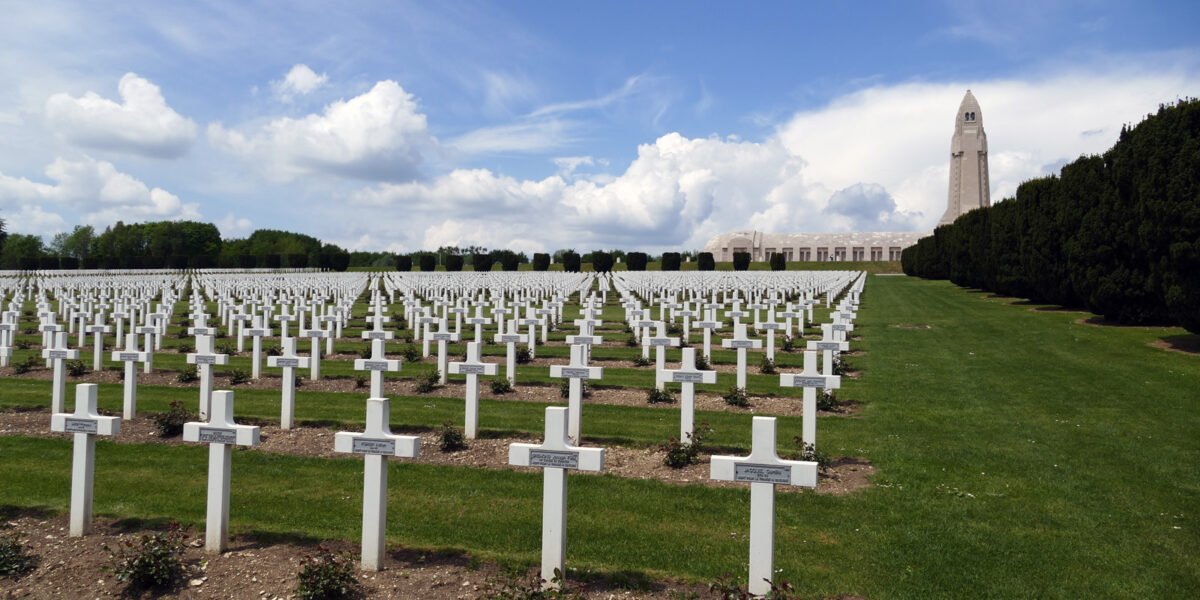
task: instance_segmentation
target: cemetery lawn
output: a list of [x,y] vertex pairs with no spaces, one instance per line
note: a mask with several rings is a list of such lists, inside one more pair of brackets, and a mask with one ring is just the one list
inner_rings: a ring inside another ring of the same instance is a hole
[[[776,494],[776,570],[806,598],[855,594],[871,598],[1200,598],[1200,393],[1200,357],[1151,347],[1150,343],[1183,333],[1179,329],[1098,327],[1077,322],[1089,314],[1048,310],[932,281],[870,276],[856,324],[859,379],[846,381],[842,392],[863,408],[855,417],[821,417],[818,427],[818,445],[831,455],[865,457],[879,470],[871,487],[845,497],[781,491]],[[570,478],[567,566],[589,572],[628,572],[709,581],[728,571],[745,576],[750,491],[576,474]],[[535,564],[539,552],[541,474],[405,463],[391,462],[388,537],[392,545],[468,552],[507,564]],[[363,460],[306,458],[240,450],[234,453],[231,516],[234,531],[302,540],[359,539]],[[206,447],[97,443],[95,510],[99,515],[203,524]],[[67,510],[70,440],[0,436],[0,505]],[[637,407],[586,405],[583,412],[586,444],[658,444],[677,431],[676,412]],[[461,418],[461,400],[394,398],[391,418],[397,429],[430,427]],[[540,433],[543,404],[485,401],[480,421],[484,430]],[[364,412],[359,394],[328,394],[297,413],[301,421],[332,421],[356,430]],[[716,422],[718,446],[742,452],[749,447],[750,415],[715,413],[696,416]],[[0,379],[0,408],[48,401],[46,382]],[[237,392],[237,415],[277,419],[278,392]],[[163,388],[139,392],[139,408],[157,410],[178,392],[194,400],[194,391]],[[782,452],[801,428],[799,418],[779,419]],[[101,407],[119,405],[119,387],[101,388]],[[643,385],[632,372],[617,379],[622,385]]]

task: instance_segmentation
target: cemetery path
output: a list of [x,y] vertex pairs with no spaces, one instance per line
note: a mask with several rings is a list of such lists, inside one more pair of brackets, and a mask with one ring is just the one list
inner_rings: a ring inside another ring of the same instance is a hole
[[[124,593],[124,585],[103,568],[113,564],[105,547],[118,548],[125,540],[135,540],[147,531],[141,530],[142,524],[101,517],[94,519],[92,532],[85,537],[67,537],[67,515],[48,516],[32,511],[6,517],[7,525],[41,559],[36,569],[22,578],[0,578],[0,597],[75,600],[140,597]],[[147,596],[162,599],[217,600],[256,598],[267,600],[293,598],[304,556],[317,554],[319,548],[309,540],[298,540],[292,543],[268,543],[243,535],[231,535],[228,552],[214,556],[203,552],[203,531],[191,530],[182,560],[186,572],[173,589]],[[419,598],[423,600],[465,600],[481,598],[490,590],[499,590],[506,579],[501,568],[493,563],[473,562],[471,557],[392,548],[387,554],[382,572],[356,572],[362,599]],[[660,590],[630,592],[600,581],[583,588],[587,598],[617,598],[633,600],[665,600],[678,597],[713,598],[706,585],[670,580],[658,582]],[[331,552],[357,554],[358,543],[348,541],[323,542]]]
[[[606,449],[604,473],[630,479],[648,479],[677,484],[692,484],[710,487],[745,488],[737,482],[709,479],[709,454],[701,454],[697,463],[678,469],[664,465],[665,451],[657,447],[632,447],[609,445]],[[495,438],[487,437],[468,441],[468,449],[449,452],[439,451],[439,432],[407,432],[421,436],[422,452],[414,462],[431,464],[529,472],[541,472],[538,468],[509,466],[509,445],[513,443],[540,443],[540,439],[528,436]],[[277,423],[260,423],[260,445],[244,451],[327,458],[346,458],[346,454],[333,452],[334,428],[300,427],[289,430],[281,430]],[[817,494],[843,495],[869,486],[868,477],[877,470],[862,458],[843,457],[835,460],[833,466],[821,472]],[[50,412],[46,410],[29,411],[0,411],[0,435],[66,439],[67,435],[49,431]],[[123,444],[183,445],[182,436],[161,437],[150,419],[143,417],[122,422],[120,435],[111,441]],[[804,493],[805,488],[797,486],[781,486],[778,493]],[[585,440],[585,446],[595,445]]]

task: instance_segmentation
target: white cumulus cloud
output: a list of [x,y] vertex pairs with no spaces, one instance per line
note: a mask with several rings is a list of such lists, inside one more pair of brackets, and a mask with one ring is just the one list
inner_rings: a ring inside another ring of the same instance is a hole
[[186,153],[196,137],[196,123],[180,115],[167,104],[158,86],[134,73],[126,73],[117,84],[121,103],[102,97],[91,90],[78,99],[62,92],[52,95],[45,104],[47,120],[52,129],[69,142],[82,147],[130,153],[155,158],[177,158]]
[[380,81],[371,90],[349,100],[340,100],[326,106],[322,114],[310,114],[298,119],[283,117],[247,130],[225,128],[221,123],[210,123],[207,134],[215,147],[261,165],[266,176],[275,181],[289,181],[307,174],[319,174],[348,178],[387,181],[407,181],[418,177],[426,153],[435,150],[438,141],[429,134],[425,115],[421,113],[415,98],[394,81]]
[[328,76],[324,73],[318,74],[305,64],[297,64],[291,68],[282,80],[271,83],[277,97],[284,102],[291,102],[295,96],[309,94],[324,85],[328,80]]

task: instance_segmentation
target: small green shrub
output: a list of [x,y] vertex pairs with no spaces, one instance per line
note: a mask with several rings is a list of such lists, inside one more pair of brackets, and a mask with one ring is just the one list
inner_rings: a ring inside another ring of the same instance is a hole
[[709,360],[705,355],[701,353],[695,356],[695,368],[698,370],[710,370],[711,366]]
[[237,354],[236,345],[229,341],[224,341],[217,344],[216,349],[217,353],[232,356],[236,356]]
[[298,584],[295,590],[296,598],[303,600],[335,600],[356,597],[359,592],[359,583],[355,574],[354,562],[350,556],[333,552],[323,545],[318,545],[316,554],[304,556],[301,569],[298,575]]
[[773,374],[777,374],[777,369],[776,369],[774,361],[768,358],[764,355],[760,364],[760,373],[769,375]]
[[778,584],[769,581],[771,588],[765,596],[754,596],[746,589],[742,588],[740,583],[735,579],[731,573],[727,573],[715,581],[709,584],[709,590],[716,593],[719,600],[752,600],[758,598],[765,600],[793,600],[798,597],[793,594],[794,588],[789,582],[782,582]]
[[721,396],[729,406],[747,407],[750,405],[748,396],[745,388],[731,387]]
[[358,354],[361,359],[370,359],[372,355],[372,349],[369,344],[368,346],[363,348],[359,349]]
[[834,358],[832,368],[832,374],[839,376],[845,375],[850,368],[846,361],[839,355]]
[[665,389],[661,390],[656,388],[648,391],[647,400],[648,404],[667,403],[674,403],[675,399],[673,394]]
[[23,340],[18,340],[14,343],[14,347],[19,350],[27,350],[31,348],[31,342],[28,340],[21,339]]
[[782,341],[781,350],[785,352],[792,352],[796,350],[794,338],[790,336],[784,336]]
[[177,345],[176,349],[179,354],[185,354],[193,352],[194,348],[190,343],[186,342],[182,342]]
[[799,460],[805,461],[816,462],[820,470],[825,470],[833,464],[833,458],[828,454],[816,448],[815,444],[805,444],[800,436],[794,436],[793,441],[799,452]]
[[542,589],[546,582],[534,570],[526,573],[508,573],[499,581],[490,581],[484,586],[480,600],[585,600],[586,596],[579,591],[570,589],[563,580],[562,573],[557,568],[551,581],[559,584],[559,588]]
[[442,452],[449,452],[467,449],[468,446],[463,431],[453,426],[450,421],[445,421],[440,431],[438,441],[438,445]]
[[23,361],[13,363],[14,374],[24,374],[29,372],[38,366],[39,362],[38,356],[30,355]]
[[250,379],[250,373],[242,369],[234,368],[229,373],[230,385],[239,385],[248,382]]
[[520,347],[516,349],[515,358],[516,363],[521,364],[529,364],[532,360],[532,355],[527,347]]
[[176,381],[180,383],[189,383],[197,381],[199,378],[196,365],[186,365],[176,376]]
[[[562,398],[570,398],[570,384],[569,386],[570,379],[563,379],[560,383],[560,394]],[[580,380],[581,390],[581,397],[591,397],[591,391],[586,380]]]
[[506,377],[501,377],[490,381],[490,386],[492,394],[504,394],[512,392],[513,389],[509,381]]
[[842,405],[839,399],[838,399],[834,390],[824,389],[821,393],[817,395],[817,409],[823,411],[833,411],[837,409]]
[[421,361],[422,359],[421,351],[415,346],[411,344],[407,344],[402,350],[402,355],[405,362],[413,363]]
[[365,374],[357,374],[354,376],[355,388],[364,388],[368,380],[368,376]]
[[72,377],[78,377],[82,376],[86,373],[87,369],[84,363],[80,360],[69,360],[65,362],[65,368],[68,375]]
[[439,385],[440,377],[440,371],[434,369],[434,371],[422,377],[418,378],[416,386],[416,392],[422,394],[431,392]]
[[281,347],[277,344],[272,344],[268,346],[264,349],[266,356],[282,356],[282,351]]
[[652,363],[651,359],[648,358],[639,354],[635,356],[633,360],[633,364],[638,367],[646,367],[651,365]]
[[659,449],[665,452],[664,461],[665,465],[676,469],[685,467],[697,462],[705,440],[712,434],[713,430],[707,423],[702,423],[694,430],[691,442],[684,442],[676,438],[672,438],[665,444],[660,445]]
[[625,341],[625,345],[628,347],[637,347],[640,343],[637,337],[631,334]]
[[0,578],[6,577],[16,579],[35,569],[39,561],[38,557],[32,553],[32,549],[21,542],[18,533],[0,533]]
[[186,530],[177,523],[172,522],[168,531],[141,535],[139,541],[124,538],[116,550],[103,546],[109,553],[113,564],[109,568],[116,576],[119,581],[126,582],[134,589],[166,589],[176,583],[185,571],[181,557],[185,551]]
[[181,435],[184,424],[195,419],[195,414],[185,408],[182,402],[177,401],[171,403],[167,412],[155,414],[152,419],[160,437],[171,437]]

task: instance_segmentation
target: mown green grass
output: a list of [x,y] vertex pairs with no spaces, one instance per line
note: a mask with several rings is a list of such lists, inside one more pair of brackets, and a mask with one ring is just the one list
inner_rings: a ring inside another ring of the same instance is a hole
[[[864,354],[853,361],[864,373],[851,392],[863,404],[859,416],[821,418],[818,441],[832,454],[866,457],[879,469],[872,487],[842,498],[805,492],[777,494],[776,567],[806,598],[856,593],[868,598],[1186,598],[1200,597],[1200,537],[1196,511],[1200,494],[1200,357],[1152,348],[1150,342],[1183,333],[1176,329],[1102,328],[1075,323],[1084,314],[1045,311],[937,282],[870,276],[857,328]],[[745,573],[748,492],[580,475],[571,479],[568,565],[599,570],[630,570],[711,579],[726,571]],[[539,477],[528,474],[396,463],[390,485],[388,540],[404,545],[459,549],[506,561],[531,562],[538,556]],[[232,519],[244,531],[357,539],[362,469],[357,459],[323,460],[240,452],[235,454]],[[204,449],[102,444],[97,447],[97,512],[110,515],[202,521]],[[0,437],[0,504],[66,509],[70,452],[68,441]],[[651,408],[584,406],[584,433],[611,443],[641,443],[675,431],[677,411]],[[484,404],[483,424],[493,430],[540,431],[540,406],[497,401]],[[422,427],[461,410],[461,401],[403,397],[393,402],[393,422]],[[362,417],[361,399],[311,398],[303,410],[351,420]],[[271,417],[277,410],[271,393],[238,392],[238,415]],[[724,445],[744,448],[748,441],[748,415],[721,425]],[[0,402],[22,405],[44,391],[25,391],[12,379],[0,381]],[[798,430],[798,419],[781,419],[781,440]],[[101,405],[120,403],[114,387],[102,393]],[[157,402],[158,389],[139,398],[144,407]],[[931,325],[930,329],[901,329],[896,324]]]

